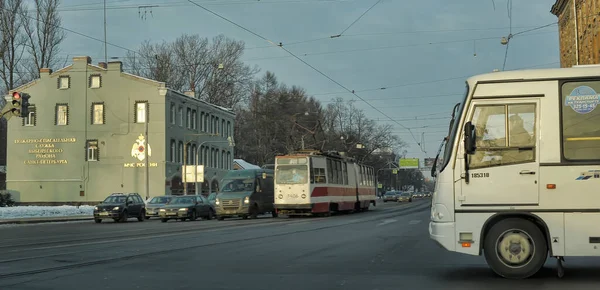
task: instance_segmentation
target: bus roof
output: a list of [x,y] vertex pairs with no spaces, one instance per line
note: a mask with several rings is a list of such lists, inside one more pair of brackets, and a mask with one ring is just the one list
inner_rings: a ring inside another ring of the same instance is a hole
[[487,82],[497,82],[526,81],[545,80],[562,79],[582,77],[600,77],[600,66],[596,65],[585,65],[569,68],[536,69],[495,72],[477,75],[471,77],[466,80],[472,88],[476,83]]

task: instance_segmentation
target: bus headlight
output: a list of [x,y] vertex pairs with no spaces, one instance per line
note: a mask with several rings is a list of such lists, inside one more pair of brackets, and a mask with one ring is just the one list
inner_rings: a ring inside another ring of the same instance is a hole
[[244,204],[249,204],[250,202],[250,200],[248,196],[247,195],[244,199]]

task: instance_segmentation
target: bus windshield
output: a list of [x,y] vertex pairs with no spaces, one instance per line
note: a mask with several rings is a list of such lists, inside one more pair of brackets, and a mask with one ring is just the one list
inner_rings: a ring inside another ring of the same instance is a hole
[[277,165],[276,170],[276,183],[281,184],[302,184],[308,182],[308,169],[306,165]]
[[[465,95],[463,101],[455,106],[452,112],[450,123],[449,122],[448,134],[443,140],[441,144],[434,162],[431,172],[432,176],[435,176],[435,172],[438,165],[439,167],[439,171],[442,172],[449,162],[452,151],[452,147],[456,138],[459,133],[457,129],[460,126],[458,126],[464,105],[468,97],[469,91],[469,87],[467,82],[466,86]],[[443,152],[442,156],[439,155]]]

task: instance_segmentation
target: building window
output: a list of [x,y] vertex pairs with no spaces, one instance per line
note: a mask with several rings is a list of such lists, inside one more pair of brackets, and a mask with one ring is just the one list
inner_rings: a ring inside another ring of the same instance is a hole
[[232,162],[231,156],[231,152],[228,151],[227,154],[227,159],[228,165],[226,169],[229,169],[230,170],[232,166],[233,160]]
[[205,113],[204,117],[203,126],[204,126],[203,128],[204,132],[210,132],[208,131],[209,125],[208,126],[209,119],[209,114],[207,113]]
[[176,162],[176,141],[173,139],[171,139],[170,150],[170,161],[172,162]]
[[179,141],[178,148],[178,158],[177,162],[182,163],[183,161],[183,142],[181,141]]
[[510,104],[508,105],[478,105],[474,107],[474,112],[471,123],[476,127],[476,151],[473,157],[469,158],[469,168],[483,168],[531,162],[535,161],[536,131],[536,119],[535,114],[536,108],[536,104]]
[[186,111],[186,126],[189,130],[191,127],[191,108],[187,108]]
[[101,86],[101,75],[91,75],[89,79],[89,87],[92,88],[100,88]]
[[135,104],[135,123],[145,123],[147,122],[148,112],[148,102],[146,101],[137,101]]
[[70,77],[68,76],[60,76],[58,79],[58,89],[68,89],[70,86]]
[[105,124],[104,105],[104,103],[93,103],[92,106],[92,124],[96,125],[99,124]]
[[178,110],[179,122],[179,126],[183,127],[184,119],[183,111],[183,107],[181,106],[179,106]]
[[96,140],[88,140],[86,146],[87,150],[86,159],[88,161],[98,161],[99,159],[99,154],[98,141]]
[[196,110],[192,110],[192,120],[191,118],[192,129],[195,130],[197,129],[197,112]]
[[204,114],[205,116],[204,112],[201,112],[199,121],[200,123],[199,127],[201,131],[204,131]]
[[229,121],[227,121],[227,137],[231,137],[231,122]]
[[176,108],[175,103],[171,103],[170,108],[170,120],[171,124],[176,124]]
[[191,148],[191,160],[190,164],[198,165],[196,163],[197,157],[196,159],[197,153],[197,145],[195,144],[191,146],[192,150]]
[[221,136],[223,137],[227,136],[225,135],[226,133],[226,124],[224,119],[222,119],[221,124]]
[[66,104],[56,104],[55,111],[55,125],[63,126],[68,125],[68,105]]

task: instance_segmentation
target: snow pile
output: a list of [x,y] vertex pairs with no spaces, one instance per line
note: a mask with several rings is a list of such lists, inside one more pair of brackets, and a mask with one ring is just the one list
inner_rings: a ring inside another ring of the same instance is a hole
[[80,216],[92,216],[94,207],[89,205],[75,206],[63,205],[61,206],[26,206],[4,207],[0,207],[0,219],[9,219],[30,218],[57,217]]

